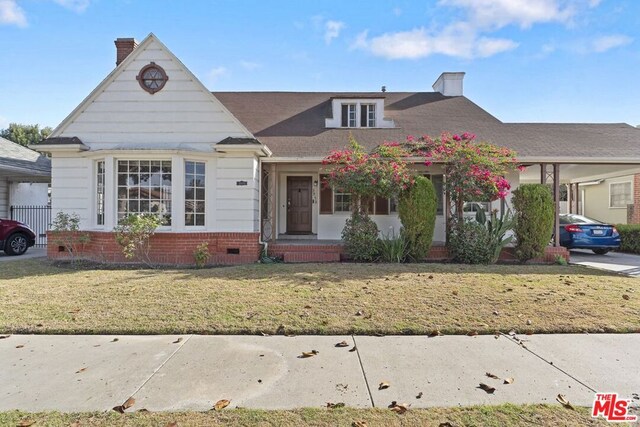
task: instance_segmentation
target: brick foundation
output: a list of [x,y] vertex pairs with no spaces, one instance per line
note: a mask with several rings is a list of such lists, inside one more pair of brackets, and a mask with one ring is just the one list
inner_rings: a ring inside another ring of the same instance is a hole
[[[270,244],[268,250],[270,256],[278,256],[288,263],[309,262],[337,262],[346,260],[343,245],[339,243],[331,244],[308,244],[280,243],[278,242]],[[550,246],[545,249],[545,253],[543,257],[534,259],[529,262],[534,263],[541,263],[552,264],[556,262],[556,256],[562,256],[568,263],[570,254],[566,248],[562,247],[552,247]],[[432,262],[446,262],[450,260],[449,252],[446,246],[432,246],[426,260]],[[517,262],[513,248],[505,248],[501,253],[499,260],[501,262]]]
[[[253,263],[259,259],[261,248],[259,241],[259,233],[213,233],[207,232],[183,233],[158,232],[151,238],[150,251],[150,258],[153,263],[168,265],[195,265],[193,253],[197,246],[204,242],[208,242],[211,257],[207,263],[211,265],[229,265]],[[115,234],[111,232],[104,232],[88,231],[82,233],[89,236],[90,242],[79,246],[78,258],[108,263],[132,262],[124,257],[120,248],[115,241]],[[49,259],[67,259],[69,256],[65,249],[55,242],[59,233],[49,231],[48,238],[47,255]]]

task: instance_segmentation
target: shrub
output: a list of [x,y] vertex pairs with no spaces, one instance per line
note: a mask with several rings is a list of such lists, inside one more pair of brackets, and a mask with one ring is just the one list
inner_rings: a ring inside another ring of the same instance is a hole
[[354,211],[346,222],[345,226],[342,232],[342,238],[345,243],[345,252],[353,260],[366,262],[375,261],[378,257],[378,228],[374,221],[364,212]]
[[484,210],[481,210],[476,213],[476,222],[486,227],[491,239],[491,247],[493,252],[492,261],[490,262],[494,263],[498,261],[502,249],[513,240],[513,236],[505,236],[511,230],[512,230],[515,223],[515,219],[510,210],[505,211],[498,217],[496,210],[491,211],[490,217],[488,219]]
[[203,242],[197,246],[193,253],[194,258],[196,267],[200,268],[204,267],[211,256],[209,249],[208,242]]
[[492,245],[492,238],[487,228],[483,225],[471,220],[458,221],[454,220],[451,224],[449,233],[448,246],[450,254],[454,261],[467,264],[490,264],[493,260],[495,251]]
[[423,261],[427,256],[432,243],[436,218],[437,198],[434,186],[430,180],[426,178],[417,176],[413,186],[402,194],[400,198],[398,207],[399,215],[403,227],[401,233],[407,244],[408,250],[408,256],[415,261]]
[[632,253],[640,254],[640,225],[634,224],[619,224],[615,226],[619,233],[621,238],[621,242],[620,251]]
[[553,232],[554,218],[554,205],[550,189],[542,184],[523,184],[513,192],[512,202],[516,212],[516,222],[514,230],[516,238],[516,256],[522,263],[533,258],[544,256],[544,249],[548,245]]
[[118,245],[121,246],[125,258],[130,259],[134,259],[147,265],[152,266],[149,255],[150,247],[150,239],[153,235],[158,227],[163,224],[163,220],[156,215],[148,213],[142,214],[129,215],[123,219],[119,225],[115,229],[115,238]]
[[396,237],[394,233],[390,235],[386,235],[379,240],[379,252],[380,260],[384,262],[402,263],[406,261],[408,252],[408,244],[402,234]]
[[58,245],[63,246],[68,253],[72,264],[75,262],[76,254],[78,254],[80,250],[80,246],[89,242],[90,238],[88,234],[80,232],[80,217],[75,213],[68,214],[63,212],[58,212],[51,224],[51,229],[56,232],[54,239],[54,243]]

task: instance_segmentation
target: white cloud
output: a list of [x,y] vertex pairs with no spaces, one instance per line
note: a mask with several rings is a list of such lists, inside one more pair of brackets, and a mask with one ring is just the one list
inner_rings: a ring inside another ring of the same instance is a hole
[[90,0],[52,0],[56,3],[60,5],[77,13],[81,13],[85,11],[90,4]]
[[390,59],[419,59],[435,54],[441,54],[449,56],[463,58],[486,57],[516,48],[518,44],[512,40],[486,37],[478,37],[473,29],[466,27],[463,23],[455,24],[440,32],[431,32],[422,27],[408,31],[393,33],[387,33],[367,40],[367,32],[360,33],[351,47],[356,48],[367,49],[375,55]]
[[0,0],[0,25],[15,25],[19,27],[27,27],[27,21],[26,16],[23,9],[19,7],[15,0]]
[[208,75],[210,82],[214,82],[218,80],[219,78],[224,76],[228,74],[228,70],[226,67],[222,66],[218,66],[210,70],[209,74]]
[[334,38],[339,37],[341,31],[345,26],[344,22],[331,20],[328,20],[325,24],[325,31],[324,38],[326,44],[330,44]]
[[631,37],[623,35],[614,35],[602,36],[597,38],[592,41],[592,48],[594,52],[601,53],[609,50],[615,48],[623,46],[630,44],[633,40]]
[[250,61],[243,60],[239,62],[241,66],[242,67],[247,70],[251,71],[262,67],[263,66],[259,63]]
[[10,124],[9,119],[3,116],[0,116],[0,129],[6,129],[9,125]]

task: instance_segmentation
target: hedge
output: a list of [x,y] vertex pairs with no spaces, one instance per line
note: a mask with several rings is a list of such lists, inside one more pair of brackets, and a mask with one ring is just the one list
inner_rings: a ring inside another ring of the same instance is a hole
[[544,184],[521,184],[513,193],[512,201],[516,214],[516,224],[514,230],[516,238],[516,257],[523,262],[535,258],[543,256],[545,249],[549,242],[553,232],[554,220],[554,205],[550,189]]
[[619,224],[615,226],[620,235],[621,239],[621,244],[620,251],[625,252],[631,253],[640,254],[640,225],[636,224]]

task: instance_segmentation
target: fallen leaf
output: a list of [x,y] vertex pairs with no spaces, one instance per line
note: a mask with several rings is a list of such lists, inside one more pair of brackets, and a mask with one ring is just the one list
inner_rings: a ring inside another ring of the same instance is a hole
[[115,342],[119,341],[119,338],[115,338],[110,342]]
[[213,409],[216,411],[219,411],[227,407],[231,402],[231,401],[226,399],[222,399],[218,401],[215,404]]
[[340,342],[336,344],[335,343],[335,347],[347,347],[350,345],[345,341],[341,341],[343,342]]
[[123,409],[125,410],[131,407],[135,404],[135,400],[133,397],[129,397],[122,405]]
[[171,422],[167,423],[165,427],[177,427],[178,425],[178,423],[174,421],[175,422]]
[[365,313],[361,310],[358,310],[355,314],[355,316],[361,316]]
[[434,276],[433,275],[429,275],[428,277],[429,279],[433,279]]
[[435,337],[440,336],[443,334],[438,330],[433,330],[435,331],[431,331],[428,335],[428,337]]
[[452,293],[453,295],[457,296],[458,295],[458,291],[457,290],[453,290]]
[[391,411],[392,411],[398,414],[403,414],[408,410],[410,405],[405,403],[401,404],[397,404],[391,408],[390,407]]
[[558,394],[556,398],[557,401],[566,408],[569,409],[574,410],[574,408],[564,395],[560,394]]
[[12,335],[0,335],[0,339],[5,339],[10,337]]
[[345,403],[341,402],[336,403],[328,402],[327,401],[326,406],[327,408],[331,409],[342,408],[346,406]]
[[496,389],[495,388],[481,382],[477,388],[479,388],[483,390],[487,393],[489,394],[493,394],[494,393]]
[[271,335],[263,332],[260,332],[261,335],[265,337],[267,337]]
[[309,352],[301,352],[303,353],[299,356],[297,357],[302,358],[307,358],[312,357],[318,354],[320,352],[316,350],[312,350]]
[[379,385],[378,390],[382,390],[386,389],[390,387],[390,384],[386,382],[381,382]]
[[354,352],[358,349],[357,348],[354,344],[353,348],[350,349],[349,352]]
[[114,407],[113,406],[112,410],[119,413],[124,414],[124,409],[122,405],[119,405]]
[[497,379],[498,379],[500,378],[496,375],[489,372],[485,372],[487,373],[485,375],[490,378]]
[[493,315],[498,316],[499,314],[499,313],[496,309],[494,312],[493,310]]
[[19,349],[24,347],[24,345],[17,345],[15,348]]
[[74,421],[76,422],[72,422],[69,426],[70,427],[80,427],[81,425],[82,424],[78,421]]
[[76,374],[81,373],[85,371],[86,371],[86,369],[88,368],[84,367],[82,368],[77,371],[76,370]]
[[174,341],[172,342],[175,344],[180,343],[183,339],[184,338],[180,337]]
[[142,408],[138,410],[135,412],[142,413],[150,413],[150,411],[149,410],[145,408]]
[[35,424],[35,421],[27,419],[23,419],[16,425],[19,427],[27,427],[32,425]]
[[362,420],[363,421],[353,421],[352,423],[352,427],[368,427],[368,425],[366,421]]
[[504,379],[503,384],[512,384],[514,382],[514,378],[510,378],[512,377]]
[[471,331],[466,335],[471,336],[476,336],[478,335],[477,331]]
[[419,392],[416,396],[416,399],[421,399],[423,395],[423,392]]
[[623,294],[622,297],[624,300],[630,300],[630,296],[626,294]]
[[455,427],[454,425],[447,421],[448,422],[443,422],[438,425],[438,427]]
[[528,319],[526,322],[527,325],[531,325],[532,323],[532,321]]

